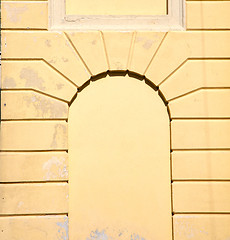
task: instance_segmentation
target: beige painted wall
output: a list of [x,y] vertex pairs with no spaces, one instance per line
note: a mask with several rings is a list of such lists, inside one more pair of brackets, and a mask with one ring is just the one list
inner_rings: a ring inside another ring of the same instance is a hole
[[186,1],[186,31],[180,32],[127,31],[90,31],[86,32],[66,31],[48,31],[48,1],[10,1],[6,0],[1,2],[2,6],[2,74],[1,78],[2,90],[1,115],[0,194],[0,220],[2,228],[0,238],[4,240],[57,239],[68,239],[69,190],[68,159],[68,128],[69,106],[78,90],[93,76],[109,70],[129,71],[137,73],[146,83],[158,86],[160,94],[164,96],[170,115],[171,142],[172,204],[173,235],[175,240],[197,240],[228,239],[230,235],[230,182],[229,150],[230,146],[229,93],[230,21],[229,17],[230,1]]

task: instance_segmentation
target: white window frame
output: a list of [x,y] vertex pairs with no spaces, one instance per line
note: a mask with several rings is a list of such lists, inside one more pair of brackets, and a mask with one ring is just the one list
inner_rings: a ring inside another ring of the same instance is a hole
[[167,5],[168,15],[118,15],[120,16],[112,15],[107,16],[103,15],[66,15],[66,4],[65,0],[49,0],[49,30],[77,30],[81,31],[84,30],[141,30],[160,31],[181,30],[185,30],[184,16],[185,8],[185,0],[168,0],[168,7]]

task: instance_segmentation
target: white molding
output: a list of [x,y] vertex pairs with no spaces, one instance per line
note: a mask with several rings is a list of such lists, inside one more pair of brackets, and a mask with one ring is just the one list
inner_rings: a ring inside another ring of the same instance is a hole
[[66,15],[65,12],[66,5],[64,0],[49,0],[49,30],[77,30],[81,31],[98,30],[146,30],[157,31],[184,30],[185,23],[184,22],[185,4],[184,0],[168,0],[168,15],[144,15],[146,16],[138,15],[124,15],[116,16],[110,15],[106,16],[102,15]]

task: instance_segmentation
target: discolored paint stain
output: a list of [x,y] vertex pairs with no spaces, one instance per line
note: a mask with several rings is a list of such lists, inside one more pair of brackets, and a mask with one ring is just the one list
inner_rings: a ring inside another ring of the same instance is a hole
[[44,82],[45,82],[40,76],[39,78],[38,72],[29,67],[25,68],[23,68],[20,73],[20,78],[26,80],[25,85],[28,88],[37,88],[41,90],[45,90]]
[[159,40],[159,36],[157,33],[155,36],[154,34],[152,39],[148,39],[144,37],[136,37],[136,38],[135,42],[138,43],[142,44],[143,49],[145,50],[149,50],[153,45],[153,44],[158,42]]
[[[185,235],[187,239],[194,239],[194,240],[199,236],[201,235],[206,238],[207,234],[208,236],[209,234],[205,229],[201,229],[197,228],[192,222],[183,221],[184,220],[180,221],[176,221],[174,224],[175,234],[178,235]],[[178,218],[184,218],[182,217],[189,218],[196,218],[193,216],[178,216]]]
[[62,89],[65,85],[63,83],[59,83],[56,85],[58,90]]
[[51,47],[51,40],[47,40],[49,39],[45,40],[45,43],[47,47]]
[[5,77],[3,83],[3,87],[6,88],[15,88],[16,87],[16,83],[14,78],[9,77]]
[[146,239],[142,237],[138,234],[134,234],[136,233],[132,234],[130,240],[144,240]]
[[6,4],[8,5],[4,5],[5,10],[7,18],[7,19],[13,23],[17,23],[17,22],[21,21],[21,14],[22,14],[28,10],[27,6],[25,5],[18,7],[18,5],[16,9],[15,4]]
[[113,239],[109,237],[105,232],[105,230],[99,231],[97,228],[95,231],[91,231],[90,236],[85,239],[88,240],[111,240]]
[[[90,232],[89,237],[86,238],[86,240],[119,240],[117,239],[124,240],[146,240],[146,239],[138,234],[133,233],[131,234],[126,230],[120,230],[118,231],[114,229],[110,229],[110,230],[106,228],[107,230],[104,229],[100,231],[101,230],[96,229],[96,230]],[[110,232],[110,234],[107,233]]]
[[65,217],[64,219],[64,223],[63,221],[61,222],[57,222],[56,224],[59,228],[58,227],[58,232],[57,236],[58,240],[69,240],[69,222],[68,217]]
[[57,61],[57,57],[53,57],[53,58],[47,61],[51,64],[55,64]]
[[97,43],[97,42],[98,41],[94,40],[91,42],[93,46],[94,45]]
[[70,60],[68,58],[62,57],[63,62],[68,62]]
[[[51,145],[52,148],[56,148],[59,145],[65,146],[67,141],[67,130],[66,127],[60,124],[56,124],[55,127],[54,133],[53,135],[53,139]],[[66,136],[66,137],[63,138],[63,136]]]
[[116,70],[124,69],[124,67],[122,63],[120,62],[114,62],[115,67],[116,65]]
[[153,40],[149,40],[145,41],[145,43],[143,44],[143,48],[146,48],[144,49],[149,50],[152,46],[154,42]]
[[58,178],[67,178],[68,176],[68,169],[66,164],[65,163],[65,159],[64,157],[60,157],[52,156],[48,161],[43,164],[43,171],[45,172],[44,179],[45,180],[55,179]]
[[38,95],[39,94],[32,94],[30,95],[25,95],[23,99],[26,101],[28,107],[31,107],[29,106],[33,105],[33,107],[36,111],[37,112],[36,117],[38,117],[42,116],[44,118],[48,118],[46,117],[53,118],[60,118],[64,116],[67,116],[68,113],[66,112],[68,111],[65,105],[64,105],[58,101],[51,98],[46,97]]

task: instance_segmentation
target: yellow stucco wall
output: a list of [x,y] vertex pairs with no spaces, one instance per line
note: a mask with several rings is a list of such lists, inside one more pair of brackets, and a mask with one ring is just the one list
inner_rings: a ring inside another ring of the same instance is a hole
[[230,119],[229,105],[230,101],[230,14],[230,1],[186,1],[186,31],[180,32],[120,31],[89,31],[85,32],[65,31],[48,31],[48,1],[10,1],[6,0],[1,2],[2,6],[2,71],[1,84],[2,88],[0,162],[0,239],[7,240],[68,239],[68,215],[69,211],[68,202],[69,189],[68,165],[68,126],[69,106],[78,90],[95,75],[108,71],[127,71],[134,72],[148,83],[157,86],[170,112],[171,144],[172,204],[173,240],[214,240],[227,240],[230,236]]

